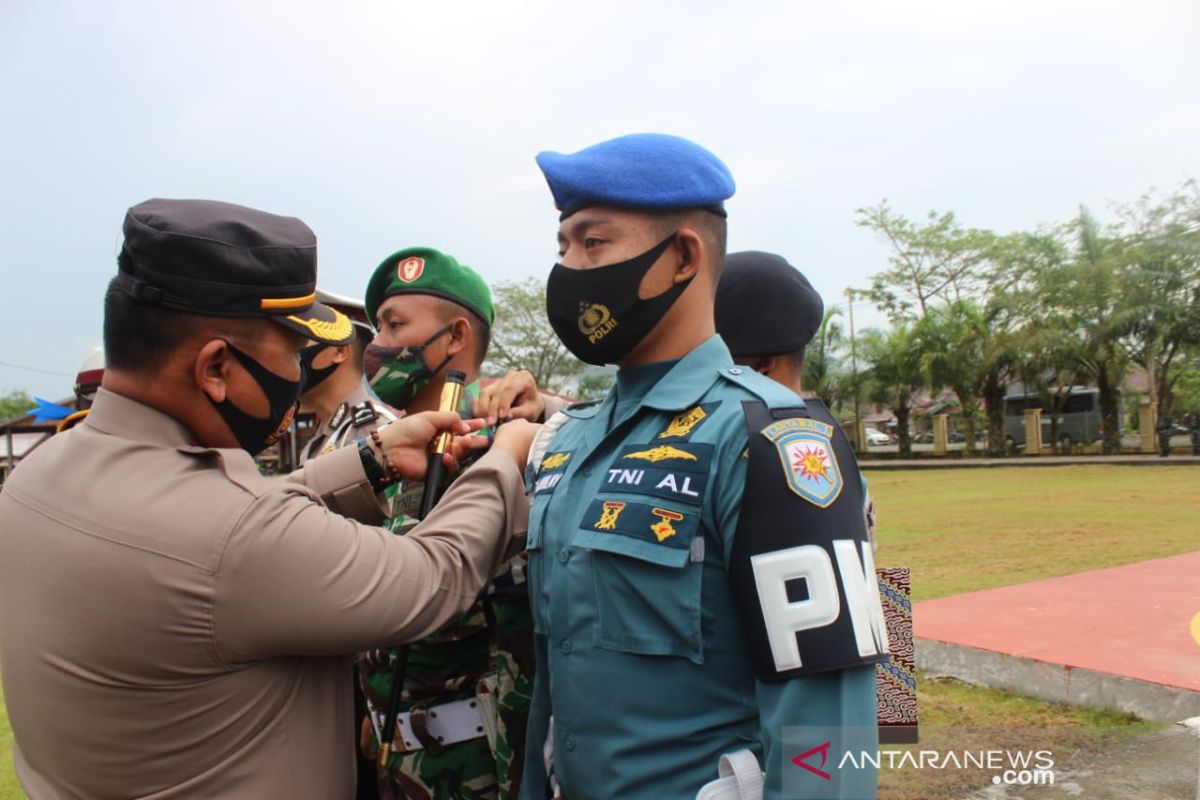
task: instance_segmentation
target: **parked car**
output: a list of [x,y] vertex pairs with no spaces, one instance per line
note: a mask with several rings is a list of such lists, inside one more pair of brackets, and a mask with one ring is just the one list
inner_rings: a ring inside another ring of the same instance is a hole
[[[930,444],[934,442],[934,433],[931,431],[925,431],[913,437],[913,442],[916,443]],[[948,443],[964,443],[966,439],[965,435],[955,430],[949,430],[947,434],[947,439]]]
[[892,439],[888,434],[884,433],[873,427],[865,427],[865,433],[868,445],[888,445],[892,443]]

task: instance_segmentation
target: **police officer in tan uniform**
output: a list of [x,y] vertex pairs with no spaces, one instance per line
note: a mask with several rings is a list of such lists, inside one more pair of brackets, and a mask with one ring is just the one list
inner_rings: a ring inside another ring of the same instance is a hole
[[312,415],[315,426],[300,455],[301,463],[370,435],[372,431],[396,419],[396,415],[368,392],[364,378],[363,355],[373,338],[374,333],[360,302],[328,293],[318,289],[317,300],[348,316],[352,324],[351,333],[343,340],[335,342],[315,342],[300,353],[306,368],[306,385],[300,400],[300,414]]
[[[427,636],[467,609],[496,569],[512,536],[527,525],[522,479],[525,452],[537,427],[520,421],[502,427],[492,448],[455,482],[434,512],[404,538],[361,523],[383,520],[379,493],[390,480],[423,476],[429,442],[442,431],[459,435],[445,459],[450,467],[482,440],[464,435],[482,424],[435,412],[413,415],[380,430],[378,444],[367,441],[314,460],[285,480],[260,476],[250,455],[272,442],[289,420],[303,379],[298,354],[308,340],[338,339],[348,322],[314,301],[316,255],[314,234],[301,221],[212,201],[151,200],[129,209],[118,270],[105,298],[105,342],[108,365],[91,414],[83,424],[49,441],[15,470],[0,498],[0,672],[15,738],[14,757],[19,780],[32,798],[222,797],[343,798],[354,792],[353,762],[345,738],[351,724],[349,653]],[[68,498],[59,490],[63,483],[81,487]]]

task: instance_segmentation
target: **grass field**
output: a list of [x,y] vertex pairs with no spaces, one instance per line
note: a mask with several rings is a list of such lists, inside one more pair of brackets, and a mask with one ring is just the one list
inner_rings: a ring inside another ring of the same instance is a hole
[[[951,679],[930,680],[918,674],[918,701],[921,731],[919,744],[887,749],[918,751],[925,748],[960,752],[968,751],[1049,749],[1058,767],[1088,760],[1098,748],[1161,728],[1163,724],[1140,721],[1131,715],[1043,702],[1004,691],[966,685]],[[985,769],[910,770],[885,768],[879,771],[879,797],[883,800],[951,800],[989,786],[994,771]]]
[[[868,472],[868,479],[879,510],[879,566],[903,565],[911,567],[915,601],[1194,551],[1200,540],[1200,467],[1124,467],[1099,465],[1044,468],[1005,468]],[[1135,735],[1153,727],[1124,716],[1043,703],[1004,692],[965,686],[953,681],[922,682],[919,695],[921,726],[953,728],[964,725],[1018,728],[1052,726],[1063,730],[1057,741],[1065,748],[1091,746],[1099,738]],[[12,735],[0,695],[0,800],[23,799],[11,765]],[[886,797],[954,797],[970,788],[959,784],[906,786],[903,776],[883,775]],[[984,746],[995,745],[994,736]]]
[[1062,467],[868,471],[867,478],[879,512],[877,566],[911,566],[914,601],[1017,583],[1179,554],[1200,548],[1200,466],[1163,467],[1084,465]]

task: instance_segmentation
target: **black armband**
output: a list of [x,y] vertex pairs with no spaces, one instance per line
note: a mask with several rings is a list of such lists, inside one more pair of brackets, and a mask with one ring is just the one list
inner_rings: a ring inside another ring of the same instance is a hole
[[836,422],[819,401],[806,401],[806,407],[772,410],[760,402],[744,402],[749,440],[746,483],[728,566],[752,659],[761,680],[780,680],[808,674],[872,664],[887,657],[888,642],[864,515],[864,492],[852,449]]

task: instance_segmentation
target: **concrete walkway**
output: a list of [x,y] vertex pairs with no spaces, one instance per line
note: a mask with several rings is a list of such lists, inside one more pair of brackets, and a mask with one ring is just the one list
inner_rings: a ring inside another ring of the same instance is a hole
[[916,665],[930,675],[949,675],[967,682],[1020,692],[1040,699],[1130,712],[1149,720],[1174,723],[1164,729],[1092,751],[1055,755],[1054,786],[991,786],[970,795],[966,800],[1053,800],[1079,797],[1099,800],[1158,799],[1200,800],[1200,556],[1198,552],[922,602],[913,606]]
[[1198,552],[927,601],[914,606],[914,631],[917,667],[934,673],[947,674],[969,682],[1022,692],[1042,699],[1131,712],[1145,719],[1172,722],[1200,715],[1200,556]]

